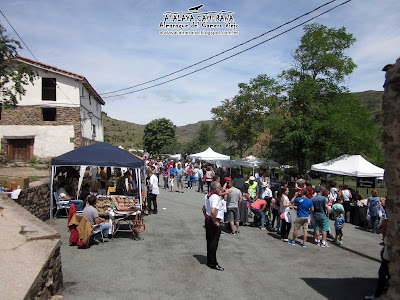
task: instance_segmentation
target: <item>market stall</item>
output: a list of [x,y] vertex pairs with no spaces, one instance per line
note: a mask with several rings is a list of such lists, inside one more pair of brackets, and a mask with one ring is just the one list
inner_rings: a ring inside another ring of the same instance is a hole
[[[144,166],[144,161],[141,159],[125,150],[119,148],[110,144],[102,142],[97,144],[82,147],[66,153],[51,160],[50,193],[50,217],[53,218],[53,190],[54,178],[57,167],[63,167],[67,166],[74,167],[79,167],[85,170],[87,166],[125,168],[129,168],[134,170],[137,181],[137,186],[138,192],[136,197],[127,198],[127,197],[121,195],[117,195],[118,199],[129,199],[133,201],[128,201],[125,211],[122,207],[122,203],[115,198],[105,196],[98,196],[98,203],[97,205],[100,215],[109,217],[111,212],[115,212],[115,215],[122,211],[131,213],[135,213],[141,210],[143,202],[142,195],[142,174]],[[111,217],[109,222],[114,222]]]
[[[365,159],[360,155],[348,155],[346,154],[329,161],[312,165],[311,170],[321,172],[346,176],[352,176],[357,178],[357,183],[356,187],[368,187],[375,188],[375,179],[384,176],[385,170],[379,167],[374,165]],[[366,219],[367,207],[359,206],[354,203],[351,203],[350,216],[351,223],[355,225],[363,226],[367,223]]]
[[214,164],[218,167],[226,166],[225,167],[231,168],[231,163],[230,156],[229,156],[222,154],[216,152],[209,147],[207,150],[194,154],[189,155],[189,158],[193,159],[197,159],[203,161],[209,162]]

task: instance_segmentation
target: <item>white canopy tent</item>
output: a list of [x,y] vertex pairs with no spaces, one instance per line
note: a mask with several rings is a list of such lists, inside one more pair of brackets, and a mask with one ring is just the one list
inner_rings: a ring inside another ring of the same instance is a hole
[[253,167],[253,174],[254,172],[255,167],[259,167],[263,166],[268,167],[278,167],[281,165],[280,164],[272,160],[270,160],[266,161],[260,158],[255,157],[251,155],[245,158],[241,158],[234,161],[233,160],[233,165],[238,167],[243,166]]
[[189,158],[193,159],[197,159],[199,160],[208,162],[213,163],[218,167],[226,167],[231,168],[231,163],[230,156],[229,156],[222,154],[216,152],[209,147],[208,149],[202,152],[194,154],[189,155]]
[[381,168],[374,165],[365,159],[360,155],[350,155],[346,154],[339,157],[329,161],[317,164],[312,165],[311,170],[321,172],[346,176],[363,177],[383,177],[385,170]]
[[244,158],[241,158],[234,161],[233,164],[236,166],[240,166],[257,167],[261,166],[266,164],[266,163],[263,159],[255,157],[251,155]]
[[255,157],[251,155],[244,158],[241,158],[233,161],[233,165],[237,167],[247,166],[248,167],[252,167],[253,169],[253,175],[254,173],[255,167],[259,167],[265,165],[266,163],[263,159]]
[[199,159],[200,160],[212,162],[221,161],[225,161],[230,160],[230,156],[224,155],[216,152],[209,147],[208,149],[202,152],[194,154],[189,155],[189,158]]
[[175,160],[181,160],[182,158],[181,154],[175,154],[173,155],[169,155],[169,158]]

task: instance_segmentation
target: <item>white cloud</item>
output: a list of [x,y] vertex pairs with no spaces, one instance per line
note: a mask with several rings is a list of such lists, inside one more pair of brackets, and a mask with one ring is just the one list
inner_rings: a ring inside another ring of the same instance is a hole
[[[84,75],[99,93],[136,85],[188,66],[250,39],[298,16],[322,4],[320,0],[244,1],[233,1],[227,2],[205,1],[203,10],[233,10],[235,20],[239,25],[240,36],[218,37],[202,36],[182,37],[158,36],[158,25],[165,11],[182,11],[193,5],[186,1],[154,1],[112,2],[105,0],[82,1],[72,0],[67,2],[51,1],[42,2],[14,1],[3,4],[2,10],[40,61],[77,73]],[[246,82],[260,74],[265,73],[274,78],[291,63],[291,51],[296,48],[303,33],[300,27],[290,32],[244,53],[199,72],[154,88],[116,98],[105,98],[106,104],[104,110],[112,117],[146,125],[154,118],[163,117],[171,119],[177,126],[211,118],[210,110],[224,99],[232,97],[238,92],[238,82]],[[346,27],[357,39],[357,43],[347,52],[359,66],[345,84],[353,91],[372,89],[382,90],[384,75],[381,69],[385,64],[394,62],[399,55],[398,50],[400,42],[400,20],[397,13],[400,9],[398,0],[384,1],[365,0],[351,2],[315,20],[330,27]],[[241,47],[188,70],[158,81],[154,84],[182,75],[240,51],[289,28],[285,27]],[[5,21],[1,20],[11,36],[15,36]],[[28,50],[22,49],[19,54],[30,57]],[[307,17],[290,25],[298,24]]]

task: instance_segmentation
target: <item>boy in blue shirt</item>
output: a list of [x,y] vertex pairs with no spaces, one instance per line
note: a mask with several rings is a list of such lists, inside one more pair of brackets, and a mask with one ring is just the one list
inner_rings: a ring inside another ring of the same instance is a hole
[[343,234],[342,230],[344,226],[345,222],[345,219],[343,214],[344,210],[343,205],[342,206],[343,199],[338,199],[337,204],[333,205],[332,209],[334,213],[335,217],[335,225],[334,223],[335,229],[335,234],[336,232],[335,239],[335,243],[338,245],[343,245],[342,238],[343,240]]
[[307,193],[308,193],[306,189],[301,189],[301,193],[297,192],[292,199],[290,203],[297,205],[297,217],[295,223],[292,241],[287,242],[292,245],[295,245],[295,241],[299,230],[303,226],[303,243],[300,245],[304,248],[306,248],[306,244],[309,219],[310,212],[314,211],[314,207],[313,203],[311,199],[307,198]]

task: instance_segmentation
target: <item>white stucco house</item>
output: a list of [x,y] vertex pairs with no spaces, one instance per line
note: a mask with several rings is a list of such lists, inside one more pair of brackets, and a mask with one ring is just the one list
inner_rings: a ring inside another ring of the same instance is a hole
[[90,84],[85,77],[71,72],[23,57],[18,56],[8,61],[14,64],[25,63],[37,72],[37,76],[33,83],[25,86],[26,92],[15,108],[0,107],[0,131],[1,153],[2,159],[8,158],[16,160],[28,160],[34,157],[40,159],[57,156],[79,147],[103,141],[102,107],[105,103],[101,97]]

